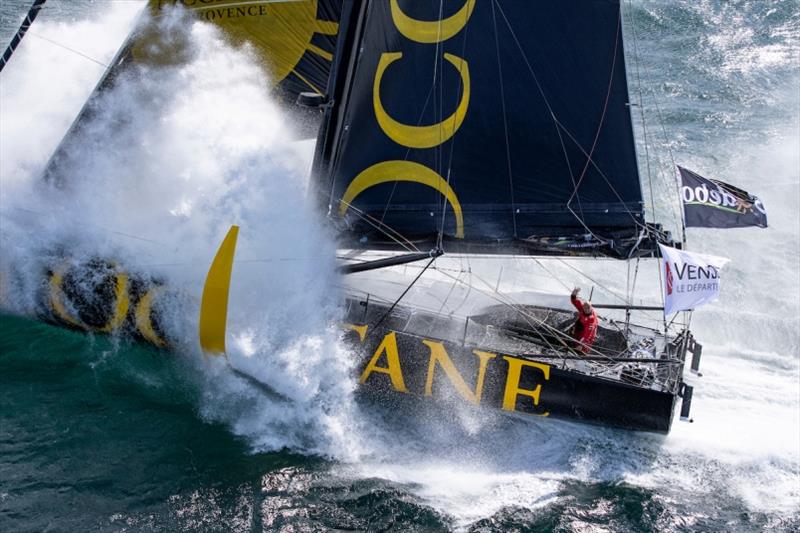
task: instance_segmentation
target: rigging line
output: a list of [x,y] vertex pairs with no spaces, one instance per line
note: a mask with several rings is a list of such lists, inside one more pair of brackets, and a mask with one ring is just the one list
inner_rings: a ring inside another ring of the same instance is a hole
[[[424,115],[434,91],[434,85],[432,84],[429,90],[416,124],[417,127],[421,126]],[[398,181],[394,181],[393,184],[392,189],[386,202],[380,220],[382,224],[390,206],[399,183]],[[407,161],[410,155],[412,148],[407,148],[402,161]]]
[[[449,187],[451,183],[451,174],[453,158],[456,144],[457,131],[454,131],[450,141],[450,149],[448,158],[446,182]],[[446,211],[447,203],[443,201],[442,206],[441,222],[437,245],[439,249],[443,249],[443,236],[446,217]],[[466,46],[469,29],[468,19],[469,17],[468,11],[465,11],[464,36],[462,43],[461,55],[462,59],[466,57]],[[458,106],[458,97],[464,89],[463,84],[464,77],[462,71],[464,64],[462,63],[459,68],[459,75],[458,88],[454,95],[456,99],[454,103]]]
[[26,15],[22,20],[20,25],[13,37],[0,58],[0,71],[2,71],[20,44],[25,35],[44,6],[46,0],[34,0]]
[[[684,228],[682,221],[683,217],[682,210],[682,202],[680,199],[680,186],[678,180],[678,171],[673,159],[673,164],[669,166],[665,169],[661,157],[657,157],[658,166],[656,172],[657,176],[656,183],[661,188],[661,192],[669,205],[669,210],[673,220],[675,229],[681,229],[681,237],[683,241]],[[676,192],[670,189],[671,184],[676,184]],[[672,177],[668,179],[670,172]],[[677,194],[673,198],[672,194]]]
[[414,279],[405,289],[402,293],[387,310],[379,320],[370,327],[371,333],[375,331],[377,327],[385,320],[397,305],[424,273],[433,263],[438,257],[432,257],[425,266]]
[[[473,275],[490,290],[489,291],[480,289],[472,284],[459,279],[452,275],[437,269],[442,275],[453,279],[457,279],[458,283],[465,284],[471,290],[473,289],[486,296],[513,310],[525,320],[529,326],[534,327],[536,325],[543,327],[555,336],[559,341],[563,338],[570,342],[575,341],[570,335],[553,327],[534,316],[528,313],[512,298],[497,291],[485,280],[476,274]],[[545,338],[540,335],[538,339],[543,342],[559,357],[564,358],[563,349],[566,349],[569,353],[573,351],[567,343],[562,343],[562,348],[556,348]],[[606,359],[610,362],[615,361],[607,354],[603,353],[594,348],[590,347],[590,351],[598,356]],[[408,266],[414,268],[413,264]]]
[[[635,288],[638,277],[640,262],[640,258],[637,258],[635,268],[630,294],[630,301],[629,305],[633,306],[633,295],[635,291]],[[630,311],[628,311],[626,315],[626,333],[629,331],[630,327],[629,315]],[[668,333],[665,331],[665,335]]]
[[[326,259],[330,256],[322,256],[318,257],[300,257],[294,258],[288,257],[264,259],[234,259],[234,265],[254,263],[288,262],[301,261],[317,261]],[[141,268],[183,267],[190,266],[195,266],[199,263],[196,261],[186,261],[184,262],[162,263],[131,263],[126,265],[130,267]]]
[[29,34],[40,39],[50,43],[56,46],[64,49],[84,58],[97,64],[107,69],[110,68],[107,64],[95,59],[88,55],[53,40],[38,34],[34,32],[29,32]]
[[111,233],[132,239],[141,241],[146,242],[164,247],[170,246],[168,244],[150,239],[134,235],[116,231],[111,230]]
[[[104,232],[129,238],[165,247],[171,246],[169,244],[151,239],[110,229],[98,224],[91,224],[83,222],[79,225],[85,228],[93,228],[98,229]],[[46,216],[44,213],[26,208],[18,207],[13,207],[14,210],[41,216],[42,217]],[[8,218],[13,220],[14,217],[8,213],[6,209],[0,209],[0,216]],[[36,232],[30,232],[34,234]]]
[[532,257],[532,258],[537,264],[541,268],[567,290],[571,290],[569,286],[563,282],[560,278],[555,275],[540,262],[538,258]]
[[[587,160],[584,172],[590,163],[598,171],[620,201],[625,209],[631,217],[635,224],[644,226],[639,222],[622,199],[618,192],[613,187],[608,179],[596,165],[591,157],[563,124],[559,121],[554,112],[534,71],[523,48],[502,7],[498,3],[497,8],[505,21],[528,69],[554,123],[569,170],[574,187],[573,194],[567,202],[567,207],[572,214],[581,224],[588,233],[601,242],[605,242],[605,240],[599,237],[583,222],[582,217],[577,214],[569,205],[577,192],[580,182],[583,178],[583,174],[576,184],[575,180],[560,130],[563,130],[572,141],[585,156]],[[595,139],[596,144],[608,104],[613,78],[614,67],[612,64],[611,78],[609,82],[609,91],[606,95],[606,102]],[[617,37],[614,46],[614,64],[616,61],[617,53],[617,49],[619,42],[619,26],[621,15],[618,20]],[[582,214],[583,211],[579,197],[578,207]]]
[[555,119],[555,114],[536,75],[520,42],[516,35],[516,33],[510,23],[503,10],[501,5],[497,4],[497,8],[506,23],[527,67],[533,78],[539,92],[551,117]]
[[[600,168],[592,161],[592,165],[597,171],[620,202],[627,215],[631,217],[634,225],[639,226],[643,229],[648,229],[645,225],[639,222],[634,214],[620,195]],[[571,206],[567,203],[567,208],[578,221],[587,233],[599,241],[607,244],[609,240],[599,236],[583,221],[583,206],[580,195],[578,198],[578,209],[581,213],[580,217]],[[561,133],[561,128],[583,154],[587,156],[586,152],[563,124],[557,122],[560,129],[558,135],[561,142],[561,148],[566,157],[567,152]],[[572,168],[570,165],[570,174],[573,185],[575,182],[575,178],[572,174]],[[577,191],[577,185],[575,185],[575,191]]]
[[[671,163],[672,180],[676,186],[676,195],[677,201],[668,202],[671,206],[671,213],[676,224],[681,230],[681,241],[684,245],[686,241],[685,234],[685,225],[683,211],[683,202],[680,200],[681,196],[681,185],[674,156],[665,127],[665,124],[655,89],[651,87],[650,92],[657,112],[658,122],[661,128],[664,139],[664,144],[667,148]],[[664,169],[659,156],[658,160],[659,162],[658,172],[661,179],[656,182],[662,186],[664,198],[669,198],[670,194],[668,180],[664,175]]]
[[[571,180],[576,192],[579,185],[576,182],[572,167],[560,129],[563,129],[585,155],[585,152],[577,141],[569,132],[563,124],[561,124],[548,100],[543,88],[538,79],[524,49],[521,44],[514,30],[504,12],[500,4],[496,4],[498,10],[503,18],[526,65],[542,98],[552,120],[562,148],[562,150]],[[600,240],[583,222],[582,218],[577,215],[571,208],[570,211],[581,223],[588,232]],[[579,209],[582,214],[582,204],[579,197]]]
[[617,294],[617,292],[608,287],[571,265],[567,262],[560,258],[555,258],[564,265],[578,273],[582,276],[601,288],[609,293],[613,297],[625,303],[625,298]]
[[[591,163],[598,173],[604,180],[617,198],[622,206],[633,221],[635,225],[650,233],[650,229],[643,223],[639,221],[635,215],[630,209],[619,193],[601,169],[592,161]],[[563,130],[582,152],[586,155],[587,154],[565,127]]]
[[[444,61],[439,61],[439,67],[440,71],[439,80],[439,92],[437,121],[440,141],[442,139],[443,129],[442,131],[444,112],[443,104],[444,86]],[[441,35],[443,12],[443,5],[444,1],[440,0],[439,5],[439,12],[437,28],[436,57],[438,61],[441,54],[439,50],[443,50],[443,44],[441,41]],[[434,148],[434,165],[437,172],[440,176],[442,175],[443,155],[443,151],[441,143]],[[446,206],[446,202],[441,195],[434,195],[436,203],[441,203],[442,206]],[[433,223],[435,231],[440,231],[436,227],[436,222],[434,217]],[[436,116],[436,106],[434,112]],[[439,239],[437,236],[437,246]]]
[[[523,317],[529,326],[532,328],[536,325],[544,328],[556,337],[561,343],[563,348],[570,352],[574,351],[570,347],[568,343],[575,341],[572,336],[548,324],[521,308],[521,304],[508,295],[504,295],[494,290],[488,282],[477,275],[474,276],[490,289],[491,293],[486,294],[510,308]],[[558,356],[565,357],[561,354],[559,349],[554,347],[545,337],[540,334],[538,336],[551,350],[555,351]],[[589,351],[601,357],[611,358],[589,345]],[[531,333],[536,333],[533,329]]]
[[[554,123],[556,124],[556,130],[562,151],[574,190],[577,190],[578,186],[575,179],[575,175],[572,167],[572,163],[570,160],[558,120],[553,116]],[[580,216],[579,218],[568,204],[566,205],[570,211],[593,237],[598,238],[586,225],[583,221],[584,215],[582,207],[582,201],[579,194],[577,197]]]
[[[538,325],[543,327],[551,332],[558,338],[566,333],[552,327],[521,309],[518,303],[506,295],[504,295],[493,289],[489,283],[476,274],[471,273],[471,277],[474,276],[490,289],[487,291],[476,287],[471,283],[467,285],[470,289],[473,289],[498,302],[519,314],[526,322],[530,326]],[[542,341],[559,356],[563,357],[559,349],[555,348],[544,336],[539,335],[538,338]],[[456,279],[453,276],[443,273],[443,275]],[[459,282],[464,284],[464,281]]]
[[502,69],[502,65],[499,47],[499,39],[496,20],[495,0],[491,1],[492,10],[494,33],[499,83],[503,121],[508,175],[512,213],[513,231],[514,238],[518,237],[516,214],[516,207],[514,193],[513,175],[508,130],[506,104],[504,93],[504,86]]
[[585,176],[591,161],[594,166],[592,157],[597,145],[607,111],[613,85],[614,74],[616,67],[620,37],[621,27],[621,19],[622,15],[620,10],[618,16],[617,29],[615,36],[614,50],[606,96],[602,112],[590,151],[587,155],[587,160],[579,177],[577,185],[567,203],[568,206],[576,194]]
[[[388,225],[379,221],[370,215],[362,211],[348,202],[341,201],[349,208],[347,209],[354,211],[361,219],[380,232],[384,234],[393,241],[408,251],[419,251],[419,249],[408,239]],[[401,241],[405,241],[406,245]]]
[[[636,70],[637,84],[640,100],[639,104],[641,115],[643,133],[646,165],[654,220],[656,215],[656,209],[653,188],[649,154],[647,128],[646,119],[644,111],[644,104],[642,96],[641,80],[638,56],[638,43],[636,35],[635,24],[631,16],[631,26],[633,35],[634,47],[634,61],[636,65]],[[660,289],[663,286],[663,276],[661,270],[661,260],[654,263],[658,271]],[[663,290],[659,290],[662,306],[665,307],[665,298]],[[664,313],[664,331],[667,332],[666,313]]]
[[631,305],[631,300],[630,302],[631,296],[630,283],[631,271],[630,273],[631,267],[631,262],[626,260],[626,305]]
[[[463,297],[461,302],[458,307],[454,312],[461,308],[469,299],[471,295],[472,289],[472,285],[466,282],[467,290]],[[472,275],[471,270],[465,270],[463,267],[463,259],[460,260],[461,268],[458,278],[461,280],[463,274],[466,274],[468,278]],[[436,265],[434,265],[433,269],[438,271],[439,267]]]
[[[441,272],[441,274],[467,286],[470,291],[473,289],[511,309],[523,317],[530,327],[534,327],[534,323],[547,329],[558,338],[561,336],[571,339],[567,334],[547,324],[516,306],[520,305],[507,295],[504,295],[492,288],[488,282],[470,270],[470,278],[474,275],[478,280],[489,288],[489,291],[482,290],[476,287],[470,282],[468,283],[456,277],[445,272]],[[559,349],[555,348],[547,339],[540,335],[539,338],[552,350],[561,357],[563,357]],[[567,350],[569,351],[569,346],[562,342]]]
[[[498,4],[497,7],[507,26],[517,46],[528,69],[531,74],[539,92],[542,97],[550,115],[554,121],[556,128],[561,128],[581,151],[587,158],[587,165],[590,161],[594,168],[598,170],[622,203],[620,195],[616,191],[602,172],[588,155],[581,145],[569,131],[564,124],[561,123],[556,116],[533,69],[527,56],[515,32],[503,10],[501,5]],[[633,218],[636,224],[641,225],[636,219],[627,207],[627,205],[623,205]],[[615,60],[616,62],[617,47],[619,39],[615,43]],[[562,142],[562,148],[566,152]]]
[[[685,226],[683,212],[683,204],[680,200],[681,194],[681,185],[673,152],[665,126],[664,118],[662,114],[655,89],[650,86],[650,94],[657,112],[658,123],[661,128],[664,140],[664,144],[667,148],[671,164],[671,170],[673,177],[670,181],[675,182],[678,201],[669,202],[671,214],[676,224],[676,227],[680,227],[681,231],[682,242],[685,242]],[[657,171],[660,179],[656,180],[656,184],[661,186],[665,198],[669,198],[670,194],[668,183],[668,179],[664,176],[664,170],[661,162],[661,158],[657,157],[658,164]],[[655,203],[653,199],[652,182],[652,178],[650,178],[651,196],[651,202],[653,204],[654,220],[655,218]],[[640,89],[640,102],[642,102],[642,121],[645,122],[644,113],[643,97]],[[634,30],[634,43],[637,44],[635,29]],[[648,156],[648,173],[650,172],[649,161],[650,161]],[[647,143],[644,148],[647,150]],[[637,65],[637,75],[638,73],[638,63]],[[647,136],[645,129],[645,139]]]
[[654,105],[655,105],[664,137],[665,144],[667,147],[672,165],[672,172],[675,177],[676,191],[678,200],[677,205],[677,212],[682,234],[682,244],[686,245],[686,232],[685,219],[683,211],[683,203],[681,199],[681,182],[677,172],[677,166],[671,144],[669,142],[664,120],[655,90],[651,90],[653,97]]
[[[358,217],[379,231],[383,233],[392,240],[408,251],[412,251],[410,247],[414,248],[414,251],[419,251],[410,240],[406,238],[400,233],[395,230],[388,225],[376,219],[348,202],[341,200],[339,201],[345,204],[349,210],[354,211]],[[406,241],[407,245],[400,241]]]
[[[454,290],[460,280],[463,273],[459,273],[458,278],[454,280],[452,284],[437,313],[441,315],[443,310]],[[436,270],[435,266],[432,270]]]
[[[438,71],[440,36],[441,38],[441,24],[443,4],[440,1],[440,7],[438,31],[437,36],[436,53],[434,57],[433,73],[430,87],[418,119],[416,125],[421,126],[424,115],[435,89]],[[395,181],[385,204],[380,220],[382,224],[387,214],[399,182]],[[407,161],[413,148],[407,147],[403,161]],[[436,104],[434,99],[434,116],[436,116]],[[442,198],[437,195],[437,202]]]
[[648,132],[644,107],[640,69],[638,42],[634,20],[631,14],[631,25],[633,39],[634,59],[639,106],[642,124],[642,131],[644,144],[645,158],[652,211],[654,220],[657,220],[655,198],[654,199],[652,172],[650,163],[649,150]]
[[664,286],[662,270],[661,263],[662,263],[661,259],[654,261],[658,272],[659,282],[659,294],[664,312],[662,313],[664,318],[664,326],[665,334],[667,330],[666,315],[665,295],[663,290]]

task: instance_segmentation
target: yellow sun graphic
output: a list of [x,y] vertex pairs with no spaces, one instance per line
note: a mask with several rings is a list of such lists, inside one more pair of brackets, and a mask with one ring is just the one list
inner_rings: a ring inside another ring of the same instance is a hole
[[[310,89],[321,94],[324,88],[305,74],[301,64],[308,54],[329,64],[333,57],[333,45],[324,47],[313,42],[316,35],[335,36],[338,32],[339,24],[335,21],[318,19],[318,0],[149,0],[148,7],[155,22],[163,15],[165,9],[178,5],[190,10],[194,17],[218,26],[233,45],[251,44],[259,59],[267,71],[274,87],[292,74]],[[171,58],[154,57],[152,43],[171,39],[169,35],[154,36],[153,28],[143,28],[131,49],[136,60],[151,63],[173,62],[180,57],[180,43],[172,43]]]

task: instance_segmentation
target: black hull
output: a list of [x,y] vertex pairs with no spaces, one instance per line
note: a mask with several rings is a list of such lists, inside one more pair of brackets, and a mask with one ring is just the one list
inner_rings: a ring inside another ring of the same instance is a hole
[[409,320],[409,312],[423,319],[425,314],[403,309],[387,317],[385,307],[369,303],[374,309],[368,312],[364,309],[366,302],[351,302],[347,337],[359,357],[357,370],[362,388],[378,401],[392,402],[392,397],[399,395],[415,396],[425,401],[450,405],[461,403],[541,417],[553,417],[634,430],[667,433],[670,429],[681,385],[679,376],[682,372],[685,349],[681,346],[677,376],[669,390],[657,390],[650,382],[639,385],[627,383],[622,380],[593,376],[566,368],[562,360],[544,355],[540,357],[528,352],[523,355],[497,351],[483,345],[442,339],[454,337],[443,333],[451,329],[440,317],[430,316],[431,323],[425,335],[413,331],[414,321]]
[[[352,297],[346,301],[347,340],[353,344],[359,380],[364,391],[388,402],[400,395],[451,405],[458,402],[540,417],[556,417],[635,430],[668,433],[672,422],[675,404],[683,389],[682,376],[687,349],[693,350],[692,368],[696,370],[699,355],[689,334],[674,339],[658,359],[646,360],[625,358],[594,357],[593,366],[581,367],[588,359],[566,349],[557,355],[543,353],[529,336],[547,337],[540,332],[526,331],[515,318],[517,311],[507,307],[465,319],[445,316],[410,307],[397,307]],[[97,261],[50,275],[42,299],[39,316],[46,321],[81,330],[112,333],[124,332],[161,347],[172,345],[160,324],[160,309],[179,305],[181,300],[158,283],[123,274],[107,262]],[[598,339],[606,347],[619,347],[621,340],[600,328]],[[552,309],[523,306],[529,315],[539,310],[554,316]],[[684,402],[682,416],[687,416],[691,391]],[[563,316],[555,314],[557,322],[563,321]]]
[[[522,413],[540,417],[555,417],[634,430],[667,433],[671,426],[677,395],[561,369],[554,362],[487,351],[479,347],[440,341],[394,330],[390,327],[380,326],[371,329],[364,325],[354,323],[349,338],[357,348],[360,360],[357,368],[360,382],[373,398],[385,398],[390,402],[392,396],[400,394],[420,397],[430,401],[448,404],[459,401],[508,412]],[[441,363],[444,353],[459,374],[446,371]],[[481,357],[476,352],[484,354],[483,382],[479,388]],[[393,352],[396,346],[397,361],[390,361]]]

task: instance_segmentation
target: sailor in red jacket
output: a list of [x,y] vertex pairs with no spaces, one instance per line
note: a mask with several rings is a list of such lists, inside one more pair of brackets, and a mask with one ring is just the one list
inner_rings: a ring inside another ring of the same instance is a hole
[[575,288],[571,294],[571,301],[578,311],[578,318],[572,330],[572,335],[576,341],[576,349],[585,354],[589,353],[596,337],[598,324],[598,319],[595,311],[592,306],[588,301],[584,302],[577,297],[581,288]]

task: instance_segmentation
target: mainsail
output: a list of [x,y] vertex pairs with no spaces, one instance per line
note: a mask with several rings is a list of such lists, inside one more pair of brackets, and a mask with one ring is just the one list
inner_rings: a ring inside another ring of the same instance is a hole
[[329,89],[331,101],[316,157],[316,177],[332,217],[343,223],[349,245],[361,248],[413,249],[428,246],[455,251],[580,254],[625,257],[652,253],[655,240],[669,240],[656,226],[646,224],[628,99],[619,1],[561,2],[446,0],[440,2],[364,1],[342,32],[336,65]]

